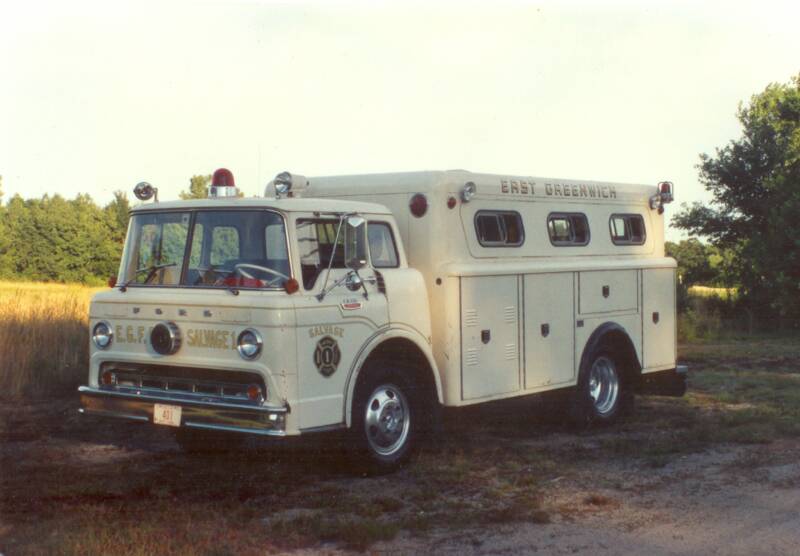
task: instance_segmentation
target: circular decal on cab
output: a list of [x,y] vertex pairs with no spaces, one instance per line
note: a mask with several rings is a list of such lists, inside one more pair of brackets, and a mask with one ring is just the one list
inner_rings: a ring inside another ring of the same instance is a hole
[[318,341],[314,355],[314,362],[319,371],[323,376],[328,377],[332,375],[336,370],[340,361],[341,355],[337,341],[333,338],[329,336],[325,336]]

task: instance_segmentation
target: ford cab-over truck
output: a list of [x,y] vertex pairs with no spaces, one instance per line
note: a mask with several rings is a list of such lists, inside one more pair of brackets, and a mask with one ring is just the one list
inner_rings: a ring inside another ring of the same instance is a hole
[[158,203],[156,190],[144,181],[134,190],[139,200],[157,199],[133,208],[116,286],[93,297],[90,310],[91,354],[87,385],[80,388],[81,412],[175,427],[178,442],[189,449],[242,433],[279,437],[346,428],[359,459],[384,470],[405,462],[422,435],[432,430],[439,410],[564,389],[567,413],[582,423],[610,423],[630,410],[635,392],[680,396],[686,389],[686,367],[676,365],[675,261],[664,256],[664,205],[673,199],[672,183],[637,185],[444,171],[307,178],[283,172],[268,184],[263,198],[239,198],[230,171],[216,171],[208,199]]

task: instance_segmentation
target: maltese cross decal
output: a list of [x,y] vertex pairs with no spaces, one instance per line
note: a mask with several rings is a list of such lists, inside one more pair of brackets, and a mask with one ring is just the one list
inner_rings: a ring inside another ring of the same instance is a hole
[[341,356],[337,341],[329,336],[325,336],[318,341],[314,355],[314,362],[319,371],[323,376],[328,377],[332,375],[337,369]]

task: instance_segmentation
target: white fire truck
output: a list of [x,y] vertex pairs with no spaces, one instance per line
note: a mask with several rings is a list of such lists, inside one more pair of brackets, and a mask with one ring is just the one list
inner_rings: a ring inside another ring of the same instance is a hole
[[82,412],[175,427],[178,441],[189,449],[244,433],[279,437],[346,428],[360,459],[381,470],[402,464],[436,420],[439,410],[563,389],[569,414],[582,423],[610,423],[629,411],[636,392],[681,396],[686,388],[686,367],[676,365],[675,261],[664,256],[664,205],[673,199],[672,184],[638,185],[444,171],[308,178],[283,172],[270,182],[262,198],[239,198],[230,171],[215,172],[208,199],[158,203],[156,189],[143,181],[134,191],[139,200],[156,200],[133,208],[116,286],[95,296],[90,308],[91,360],[87,385],[80,388]]

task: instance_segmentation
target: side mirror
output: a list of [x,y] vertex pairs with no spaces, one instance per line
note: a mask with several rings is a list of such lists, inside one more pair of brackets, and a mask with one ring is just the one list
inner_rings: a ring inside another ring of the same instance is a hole
[[344,254],[346,267],[357,271],[367,265],[367,252],[366,221],[363,217],[355,215],[347,217],[345,222],[344,245]]

